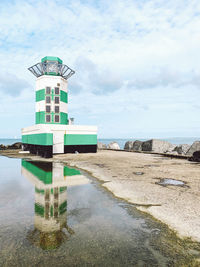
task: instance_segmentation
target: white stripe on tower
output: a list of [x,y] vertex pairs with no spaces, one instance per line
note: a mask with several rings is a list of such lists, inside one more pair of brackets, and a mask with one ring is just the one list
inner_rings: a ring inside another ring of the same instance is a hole
[[58,84],[60,84],[59,88],[64,91],[67,92],[67,80],[66,80],[63,78],[59,76],[52,76],[48,75],[44,75],[42,76],[38,78],[37,77],[36,84],[36,91],[42,89],[46,88],[48,86],[54,88],[54,87],[58,87],[57,83]]
[[[46,105],[50,105],[51,107],[51,112],[54,112],[54,101],[51,101],[51,104],[45,104],[45,103],[44,99],[43,101],[40,101],[36,102],[36,112],[38,112],[45,111],[45,107]],[[60,100],[60,104],[57,105],[60,107],[60,112],[68,113],[68,107],[67,103],[65,103],[61,101]]]

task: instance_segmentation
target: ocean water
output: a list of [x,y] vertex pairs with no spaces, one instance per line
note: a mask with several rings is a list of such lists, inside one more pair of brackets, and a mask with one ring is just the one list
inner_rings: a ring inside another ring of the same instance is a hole
[[[170,138],[156,138],[158,139],[167,141],[173,144],[179,145],[180,144],[191,144],[195,141],[200,141],[200,137],[172,137]],[[129,141],[134,141],[136,140],[145,141],[153,138],[145,138],[147,139],[141,138],[134,139],[128,138],[124,139],[116,138],[108,138],[110,139],[104,138],[100,138],[99,137],[98,142],[101,142],[107,145],[112,142],[114,141],[118,143],[121,149],[123,149],[126,142]],[[6,145],[10,145],[17,142],[21,142],[21,139],[0,139],[0,144]]]

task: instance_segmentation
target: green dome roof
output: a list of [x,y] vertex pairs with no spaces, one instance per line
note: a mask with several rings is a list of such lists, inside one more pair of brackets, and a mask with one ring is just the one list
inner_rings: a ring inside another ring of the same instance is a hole
[[50,61],[56,61],[60,63],[61,65],[63,62],[59,57],[47,56],[43,58],[42,57],[41,62]]

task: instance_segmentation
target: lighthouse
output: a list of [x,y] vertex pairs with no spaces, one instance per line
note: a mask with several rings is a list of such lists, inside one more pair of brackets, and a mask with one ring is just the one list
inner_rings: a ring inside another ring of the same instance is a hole
[[35,98],[35,125],[28,127],[22,129],[22,142],[24,150],[28,150],[32,153],[48,158],[54,154],[67,153],[73,153],[77,152],[82,153],[95,153],[97,150],[97,126],[92,126],[72,125],[73,119],[70,119],[68,113],[68,79],[76,72],[62,62],[62,60],[57,57],[47,56],[42,58],[40,62],[27,69],[36,77]]

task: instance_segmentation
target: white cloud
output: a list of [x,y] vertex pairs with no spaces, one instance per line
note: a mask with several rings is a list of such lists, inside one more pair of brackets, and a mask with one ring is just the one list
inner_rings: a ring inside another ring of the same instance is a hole
[[[34,89],[34,77],[27,71],[28,67],[38,62],[43,57],[47,55],[55,55],[63,59],[64,63],[75,69],[76,73],[69,81],[69,88],[71,103],[68,108],[79,123],[101,124],[100,132],[105,136],[124,135],[132,135],[134,131],[146,133],[155,131],[163,134],[164,130],[169,129],[180,135],[187,130],[180,130],[189,127],[198,133],[196,126],[198,120],[197,111],[198,101],[200,94],[199,86],[200,76],[200,55],[199,51],[200,43],[199,33],[200,23],[200,2],[196,0],[159,1],[155,0],[143,1],[126,0],[104,1],[29,1],[19,0],[14,2],[2,1],[0,5],[0,22],[1,26],[0,35],[0,60],[1,64],[0,85],[0,92],[12,96],[21,92],[23,99],[15,98],[15,107],[35,101],[30,99],[29,91]],[[14,114],[13,101],[12,97],[7,98],[10,114]],[[21,124],[26,124],[26,113],[21,108]],[[17,131],[17,125],[7,132]],[[112,124],[112,129],[108,126]],[[5,125],[9,124],[5,121]]]
[[9,95],[15,96],[19,95],[22,91],[28,88],[29,89],[30,89],[30,85],[26,80],[16,77],[14,73],[13,74],[9,73],[0,73],[0,91],[1,91]]

